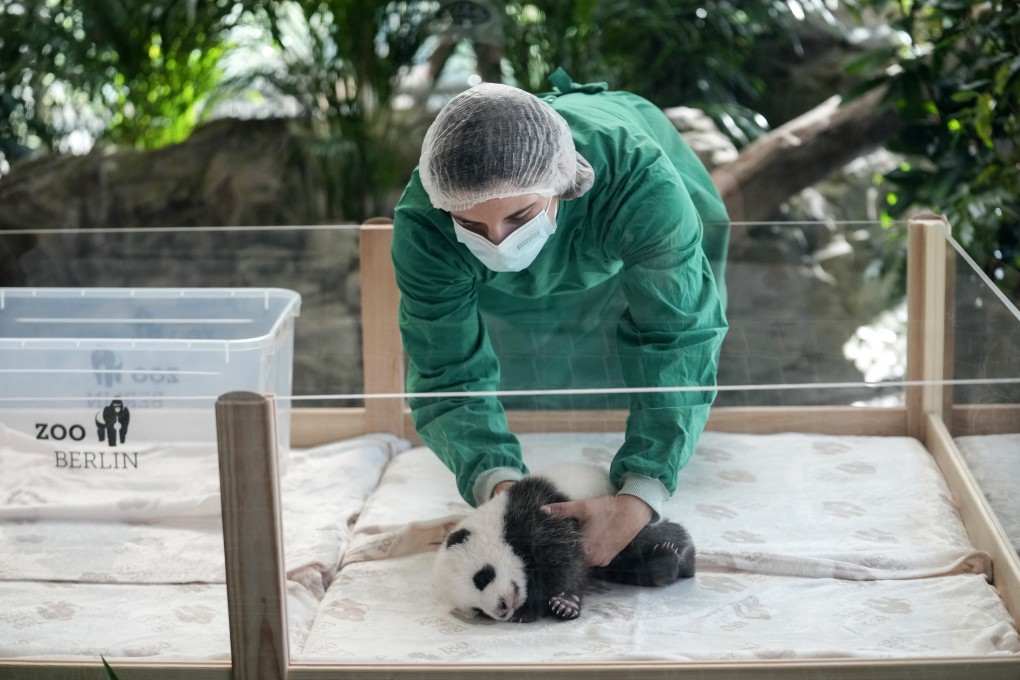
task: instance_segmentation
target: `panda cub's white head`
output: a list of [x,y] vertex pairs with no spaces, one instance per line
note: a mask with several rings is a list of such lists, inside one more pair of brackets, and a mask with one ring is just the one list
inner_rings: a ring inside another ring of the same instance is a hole
[[439,596],[450,608],[471,616],[482,613],[496,620],[508,621],[527,598],[527,581],[524,563],[504,540],[504,517],[507,494],[500,494],[476,509],[450,532],[439,549],[434,567],[434,574]]

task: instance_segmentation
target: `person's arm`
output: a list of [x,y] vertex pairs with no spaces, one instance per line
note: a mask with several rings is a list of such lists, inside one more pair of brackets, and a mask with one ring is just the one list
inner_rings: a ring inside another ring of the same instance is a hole
[[718,354],[727,326],[709,263],[702,250],[700,218],[676,173],[661,163],[629,169],[621,194],[627,200],[605,213],[619,216],[607,241],[624,263],[622,286],[628,305],[618,328],[618,343],[622,372],[628,388],[690,386],[707,388],[691,392],[632,393],[625,440],[611,464],[611,479],[619,491],[616,495],[545,506],[551,514],[574,517],[581,522],[588,561],[595,566],[606,566],[649,521],[658,521],[663,503],[676,491],[679,471],[687,464],[707,419],[715,391]]
[[[701,391],[631,394],[625,442],[615,457],[611,469],[612,481],[622,492],[644,500],[658,517],[662,503],[676,491],[678,472],[688,463],[714,400],[719,350],[727,329],[724,307],[706,252],[710,253],[722,274],[728,231],[727,211],[707,171],[660,110],[648,101],[622,91],[600,94],[571,94],[556,98],[553,104],[569,122],[579,153],[591,163],[596,178],[602,178],[595,189],[582,199],[591,223],[588,232],[600,240],[588,248],[624,265],[619,275],[627,309],[617,327],[617,351],[624,383],[629,387],[695,387]],[[705,240],[703,221],[712,221],[711,237]]]
[[[615,242],[624,265],[622,282],[628,309],[619,322],[617,337],[623,375],[628,387],[691,387],[703,389],[686,392],[653,392],[632,394],[625,441],[612,463],[611,477],[624,491],[657,481],[669,496],[676,492],[678,473],[689,461],[714,401],[719,350],[728,326],[709,263],[702,249],[702,221],[677,171],[668,163],[654,162],[644,171],[634,171],[627,219],[614,226]],[[654,494],[635,493],[659,512]]]
[[[473,274],[452,240],[435,224],[435,215],[415,174],[395,213],[393,255],[397,283],[401,294],[399,324],[405,351],[409,359],[407,383],[409,392],[424,393],[493,391],[499,389],[499,366],[479,315]],[[485,501],[499,481],[519,478],[524,471],[518,440],[509,432],[503,409],[497,397],[421,397],[409,399],[414,424],[424,443],[454,472],[461,496],[473,506]]]

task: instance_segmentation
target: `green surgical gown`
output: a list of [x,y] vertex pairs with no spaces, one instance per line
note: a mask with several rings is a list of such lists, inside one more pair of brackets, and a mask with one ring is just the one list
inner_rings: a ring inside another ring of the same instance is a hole
[[[723,270],[729,230],[728,215],[707,171],[664,114],[645,99],[598,85],[576,85],[560,77],[552,94],[539,95],[568,121],[576,148],[594,169],[594,186],[580,198],[559,202],[555,230],[533,263],[521,272],[497,273],[488,269],[456,240],[449,213],[433,208],[416,170],[395,209],[393,256],[401,298],[399,324],[408,360],[408,392],[421,393],[583,389],[585,394],[545,396],[421,396],[409,400],[419,436],[455,474],[460,494],[472,505],[474,479],[487,469],[509,467],[525,471],[518,441],[508,429],[504,408],[597,408],[630,405],[624,442],[611,465],[611,478],[618,487],[626,473],[658,480],[670,495],[677,490],[678,473],[689,460],[714,400],[719,349],[726,331]],[[649,388],[701,386],[699,391],[597,393],[605,388]]]

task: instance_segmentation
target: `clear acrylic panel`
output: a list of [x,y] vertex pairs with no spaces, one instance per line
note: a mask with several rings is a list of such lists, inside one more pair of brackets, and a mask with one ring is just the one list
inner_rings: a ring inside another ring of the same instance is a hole
[[958,244],[951,242],[949,261],[950,280],[947,319],[947,373],[950,380],[944,397],[949,403],[947,418],[957,446],[1010,544],[1020,551],[1020,485],[1016,482],[1020,461],[1020,316],[1014,300],[978,267]]
[[[952,241],[948,269],[952,274],[950,293],[952,306],[948,313],[947,324],[952,327],[949,353],[952,357],[950,378],[962,383],[954,387],[953,401],[960,404],[1020,404],[1020,314],[1017,310],[1016,300],[1010,300],[1006,291],[1000,289],[973,261],[960,246]],[[1015,424],[1020,428],[1020,419]]]
[[[662,514],[686,525],[698,550],[697,576],[658,590],[598,582],[586,587],[578,625],[552,629],[553,618],[523,628],[449,611],[439,599],[432,572],[436,547],[471,509],[438,455],[421,446],[408,405],[392,295],[363,295],[381,280],[360,258],[360,226],[69,231],[0,234],[0,425],[4,499],[0,511],[0,600],[14,603],[0,618],[1,659],[48,658],[223,662],[229,655],[214,404],[223,391],[275,392],[282,461],[279,478],[290,656],[297,664],[434,664],[718,662],[795,658],[1004,659],[1020,653],[1010,582],[987,582],[990,559],[959,511],[978,501],[960,496],[924,432],[909,429],[915,395],[943,421],[992,516],[980,531],[1020,543],[1020,485],[1013,484],[1020,441],[1020,313],[947,237],[919,299],[910,301],[909,226],[871,223],[733,224],[726,273],[728,331],[718,350],[717,382],[656,375],[626,382],[611,358],[622,308],[619,292],[599,291],[567,327],[550,333],[549,308],[538,301],[515,316],[484,318],[497,354],[513,371],[497,390],[412,395],[414,405],[500,401],[531,470],[561,458],[609,467],[627,440],[628,403],[671,409],[680,421],[709,422]],[[268,332],[219,334],[194,327],[234,317],[200,294],[207,291],[293,291],[301,301],[282,337],[259,345]],[[116,290],[136,301],[172,289],[195,305],[171,314],[192,330],[177,337],[160,326],[160,313],[134,315],[134,324],[112,324],[109,306],[89,317],[88,303],[100,290]],[[74,636],[104,620],[130,621],[133,637]],[[959,608],[983,613],[964,640],[958,634]],[[57,315],[43,305],[56,290],[75,291]],[[445,431],[453,439],[473,436],[466,420]],[[208,348],[213,341],[219,365],[196,365]],[[908,338],[931,349],[919,366]],[[997,554],[996,575],[1017,568]],[[182,424],[181,410],[198,413],[192,425]],[[940,343],[924,336],[942,328]]]

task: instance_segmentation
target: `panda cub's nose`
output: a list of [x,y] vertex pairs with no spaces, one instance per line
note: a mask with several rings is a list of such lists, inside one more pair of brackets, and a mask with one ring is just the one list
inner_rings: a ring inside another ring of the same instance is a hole
[[506,596],[500,597],[497,604],[496,610],[497,618],[502,619],[507,619],[523,604],[521,596],[521,588],[515,581],[512,585],[512,593]]

